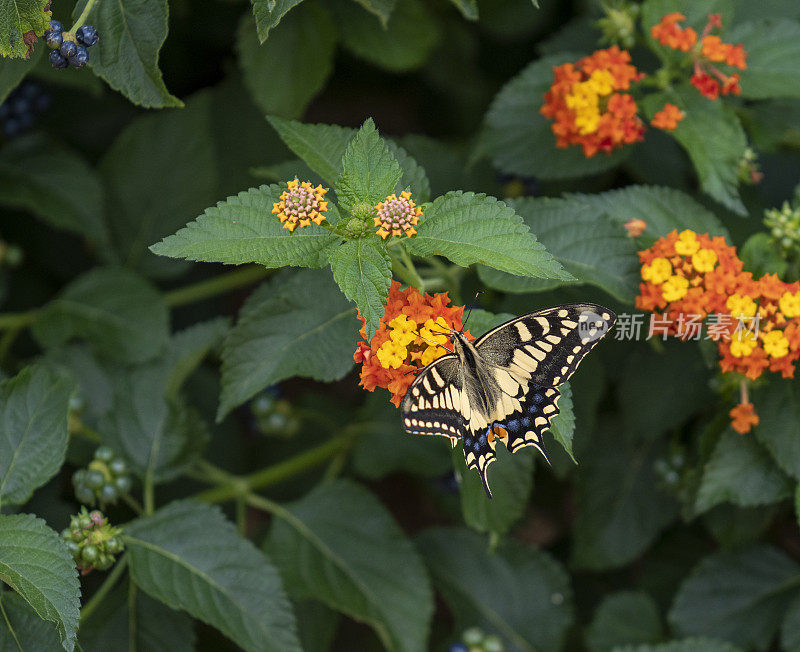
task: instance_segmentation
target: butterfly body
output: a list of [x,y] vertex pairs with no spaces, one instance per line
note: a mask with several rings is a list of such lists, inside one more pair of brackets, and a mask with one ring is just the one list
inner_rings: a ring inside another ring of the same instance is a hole
[[468,469],[477,468],[487,493],[491,497],[486,473],[488,467],[496,458],[494,450],[499,438],[512,453],[526,446],[534,446],[546,457],[542,436],[558,412],[559,385],[568,380],[582,359],[610,328],[616,319],[614,313],[600,305],[584,303],[566,305],[530,313],[506,322],[471,343],[462,333],[454,332],[451,337],[453,352],[441,357],[423,369],[411,385],[401,405],[403,427],[411,434],[440,435],[449,437],[454,447],[461,440]]

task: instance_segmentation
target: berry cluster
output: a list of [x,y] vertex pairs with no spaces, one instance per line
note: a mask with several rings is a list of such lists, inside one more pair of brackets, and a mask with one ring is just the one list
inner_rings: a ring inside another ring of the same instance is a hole
[[270,388],[253,400],[251,404],[251,408],[258,431],[267,436],[290,438],[298,432],[301,422],[295,414],[291,404],[286,400],[280,398],[277,388]]
[[71,517],[69,526],[62,531],[61,535],[82,573],[87,574],[93,569],[106,570],[113,565],[116,555],[123,551],[124,545],[119,536],[121,530],[117,527],[109,525],[106,517],[98,510],[88,512],[83,506],[80,513]]
[[101,506],[110,503],[115,503],[120,495],[130,491],[132,482],[127,465],[123,459],[116,457],[115,452],[106,446],[101,446],[95,450],[94,458],[86,469],[79,469],[71,476],[76,498],[81,502],[92,506],[98,501]]
[[49,29],[45,31],[44,36],[47,45],[52,51],[49,56],[51,65],[55,68],[62,69],[72,66],[77,68],[85,66],[89,59],[88,48],[96,44],[99,39],[97,31],[92,25],[82,25],[73,33],[63,31],[63,25],[58,21],[51,19]]
[[764,222],[769,229],[772,240],[784,257],[792,257],[800,248],[800,207],[796,207],[785,201],[780,209],[776,208],[766,210]]
[[27,131],[33,126],[37,115],[42,113],[50,107],[51,97],[36,84],[31,82],[25,81],[14,90],[0,106],[0,125],[5,135],[11,138]]
[[449,652],[505,652],[505,647],[501,639],[494,635],[488,635],[482,630],[476,627],[472,627],[464,631],[462,635],[462,642],[452,644],[449,649]]

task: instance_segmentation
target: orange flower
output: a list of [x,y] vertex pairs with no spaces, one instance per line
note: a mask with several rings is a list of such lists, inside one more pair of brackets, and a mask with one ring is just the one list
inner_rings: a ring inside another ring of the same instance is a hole
[[[447,293],[422,294],[414,288],[400,290],[400,283],[392,280],[385,311],[378,328],[369,343],[359,342],[353,357],[355,361],[362,364],[360,375],[360,385],[370,392],[377,387],[387,388],[391,394],[391,402],[398,407],[413,379],[420,370],[447,352],[450,331],[462,329],[463,306],[450,306]],[[365,320],[359,315],[363,323],[360,334],[366,340]],[[465,334],[469,340],[474,339],[468,330]]]
[[287,182],[287,190],[280,195],[279,201],[273,204],[272,214],[277,214],[283,226],[293,232],[299,225],[301,228],[309,226],[312,222],[320,225],[325,219],[323,213],[327,211],[327,201],[322,200],[327,192],[321,185],[314,188],[310,182],[299,183],[299,179]]
[[641,219],[633,218],[624,223],[624,227],[628,233],[629,236],[635,238],[641,236],[645,230],[647,226],[647,222]]
[[650,124],[655,127],[664,130],[674,130],[678,124],[684,117],[684,113],[675,105],[667,102],[662,109],[655,113]]
[[732,427],[740,434],[744,434],[750,431],[752,427],[758,425],[760,419],[756,413],[752,403],[741,403],[731,410],[729,414],[732,420]]
[[673,12],[664,16],[659,23],[651,27],[651,34],[653,38],[663,45],[686,52],[688,52],[695,44],[697,40],[697,33],[691,27],[683,29],[676,24],[685,20],[685,16],[678,12]]
[[405,191],[400,193],[400,198],[394,194],[390,195],[382,202],[375,206],[376,212],[374,219],[374,225],[379,228],[377,232],[384,240],[391,235],[398,236],[405,234],[409,237],[415,235],[416,231],[413,227],[417,225],[419,216],[421,216],[422,211],[411,198],[411,192]]
[[554,81],[545,95],[545,102],[539,112],[554,121],[551,128],[557,139],[556,143],[558,147],[582,145],[585,157],[589,158],[601,151],[609,153],[616,148],[642,140],[645,127],[637,114],[638,108],[631,94],[618,92],[629,90],[632,82],[638,81],[644,76],[630,62],[630,53],[615,46],[607,49],[599,50],[575,63],[567,63],[554,68]]

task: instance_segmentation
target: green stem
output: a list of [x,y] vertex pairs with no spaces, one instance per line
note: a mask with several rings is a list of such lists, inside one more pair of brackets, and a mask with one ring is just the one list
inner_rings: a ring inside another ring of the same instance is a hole
[[84,24],[97,0],[88,0],[83,10],[77,19],[75,23],[69,31],[74,33],[78,28]]
[[35,320],[38,315],[38,309],[34,309],[26,312],[10,313],[0,314],[0,330],[9,330],[25,328],[31,324]]
[[121,577],[127,566],[128,560],[128,553],[125,553],[118,561],[103,583],[88,602],[82,608],[80,614],[80,623],[83,624],[90,618],[92,614],[102,603],[108,594],[114,587]]
[[220,502],[232,499],[249,491],[270,486],[320,464],[337,453],[350,447],[354,439],[354,433],[347,433],[332,439],[322,444],[281,462],[246,476],[240,477],[228,475],[227,479],[221,481],[219,486],[206,490],[194,496],[195,499],[208,502]]
[[139,516],[143,515],[144,511],[142,506],[134,497],[127,493],[122,493],[121,497],[126,504]]
[[401,259],[415,281],[415,286],[422,294],[425,290],[425,283],[418,273],[411,257],[402,245],[399,249]]
[[177,307],[215,296],[237,288],[251,284],[268,276],[272,271],[258,265],[249,265],[206,280],[167,292],[164,296],[166,302],[169,307]]
[[102,443],[102,436],[98,433],[81,422],[78,428],[75,429],[70,432],[71,435],[80,437],[98,445]]
[[128,633],[129,643],[128,648],[129,652],[136,652],[138,647],[137,642],[137,630],[138,624],[137,620],[136,597],[137,588],[132,578],[129,580],[128,601],[128,614],[129,618]]
[[24,652],[23,648],[11,623],[8,617],[6,612],[5,607],[2,601],[2,591],[0,591],[0,612],[2,612],[2,615],[8,629],[11,633],[18,648],[20,652]]
[[285,508],[276,502],[257,494],[250,493],[246,495],[246,500],[247,504],[255,508],[280,517],[286,520],[292,520],[292,514]]
[[143,489],[144,515],[151,515],[155,510],[154,481],[152,470],[148,470],[145,476],[143,484]]
[[238,495],[235,500],[236,512],[236,518],[237,530],[242,537],[246,537],[246,528],[247,504],[244,495]]

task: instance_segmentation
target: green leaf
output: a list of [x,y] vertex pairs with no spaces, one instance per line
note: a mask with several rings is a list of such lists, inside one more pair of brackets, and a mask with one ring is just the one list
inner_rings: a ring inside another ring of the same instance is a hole
[[341,205],[351,211],[356,204],[363,202],[374,205],[382,201],[394,191],[402,176],[402,170],[387,144],[380,136],[371,118],[368,118],[353,138],[349,142],[342,158],[342,172],[336,184],[336,194]]
[[41,619],[31,607],[17,594],[10,592],[2,592],[2,606],[11,624],[11,630],[4,619],[0,619],[0,652],[18,652],[17,638],[23,650],[35,650],[39,652],[60,652],[62,648],[57,631],[46,621]]
[[739,435],[729,429],[720,439],[709,461],[705,466],[701,483],[696,501],[696,510],[701,513],[724,501],[729,501],[742,507],[751,507],[770,504],[791,496],[792,487],[788,477],[783,474],[763,448],[751,437]]
[[800,21],[775,18],[766,19],[737,25],[725,34],[725,42],[744,43],[747,54],[747,68],[737,72],[741,78],[742,98],[761,99],[777,97],[800,97],[800,70],[792,63],[800,59]]
[[553,67],[568,61],[577,61],[582,55],[573,53],[563,53],[558,55],[536,60],[505,85],[495,97],[486,115],[484,127],[478,147],[479,153],[490,156],[495,167],[505,172],[536,177],[543,180],[579,177],[598,173],[617,166],[629,153],[630,147],[621,148],[610,155],[599,153],[591,158],[586,158],[580,146],[556,148],[556,138],[551,129],[552,122],[539,113],[544,101],[544,95],[553,82]]
[[555,439],[564,449],[569,455],[573,462],[577,463],[574,456],[572,442],[576,424],[576,420],[573,405],[573,397],[571,384],[568,382],[563,384],[558,388],[561,395],[558,404],[560,411],[558,415],[552,419],[550,430]]
[[392,275],[390,257],[383,242],[371,236],[345,242],[330,252],[330,263],[334,279],[346,297],[355,303],[366,322],[367,341],[371,339],[384,313]]
[[774,519],[776,512],[780,507],[776,505],[766,508],[760,507],[744,508],[728,503],[721,503],[703,515],[703,523],[709,532],[722,547],[729,548],[741,547],[747,544],[754,543],[762,537]]
[[25,58],[29,55],[29,45],[24,42],[24,37],[31,36],[30,32],[40,37],[48,26],[50,18],[49,5],[49,0],[1,0],[0,5],[0,57]]
[[[105,80],[113,89],[123,94],[133,103],[146,108],[182,107],[183,103],[178,98],[171,95],[164,84],[158,64],[159,52],[167,36],[168,26],[168,0],[118,0],[114,2],[99,2],[92,10],[90,15],[91,23],[102,37],[90,52],[90,65],[95,73]],[[77,19],[86,4],[86,0],[79,0],[73,11],[73,18]],[[182,149],[188,149],[185,142]]]
[[[561,265],[580,282],[596,285],[622,301],[630,302],[638,290],[639,272],[635,245],[621,224],[603,212],[588,210],[584,203],[575,197],[564,199],[522,199],[511,204],[540,241]],[[523,278],[481,266],[478,270],[480,279],[488,286],[508,292],[521,293],[544,290],[564,285],[567,281]]]
[[670,621],[680,635],[700,635],[716,637],[750,649],[766,650],[780,625],[784,612],[797,593],[796,588],[800,579],[800,566],[780,550],[761,544],[736,551],[714,553],[704,558],[684,581],[677,593],[669,615]]
[[478,20],[479,14],[477,0],[450,0],[453,5],[460,11],[463,17],[469,20],[474,21]]
[[747,211],[739,196],[738,166],[747,146],[746,135],[739,119],[734,112],[723,103],[705,98],[691,85],[676,88],[671,92],[655,93],[647,96],[642,102],[649,118],[667,102],[675,104],[684,111],[685,117],[671,133],[686,151],[690,158],[698,175],[703,191],[736,214],[746,215]]
[[19,84],[22,80],[36,65],[41,56],[42,48],[35,48],[29,59],[22,59],[0,58],[0,103],[4,102],[9,95]]
[[681,640],[652,645],[622,646],[614,648],[612,652],[744,652],[739,648],[727,642],[705,638],[689,638]]
[[53,300],[47,304],[33,326],[33,334],[43,347],[58,346],[75,337],[85,339],[104,355],[127,362],[140,362],[153,358],[164,348],[168,339],[168,310],[160,293],[136,273],[124,268],[107,267],[93,269],[74,280]]
[[296,601],[293,604],[297,620],[302,650],[318,650],[323,651],[330,650],[337,632],[340,619],[339,614],[320,602],[312,600]]
[[[106,152],[98,167],[106,190],[106,205],[109,225],[119,258],[127,266],[140,268],[153,275],[163,275],[185,270],[186,265],[152,256],[146,249],[149,245],[174,232],[218,199],[215,154],[210,133],[210,96],[206,94],[192,99],[184,110],[143,115],[130,122]],[[104,3],[105,8],[115,3]]]
[[281,652],[299,651],[295,620],[278,574],[268,559],[247,540],[241,537],[217,507],[179,500],[151,515],[126,525],[124,536],[130,555],[130,568],[133,582],[149,595],[175,609],[180,609],[218,629],[241,647],[248,651]]
[[516,317],[517,316],[510,313],[502,313],[496,314],[480,309],[473,309],[469,316],[468,331],[477,338],[497,326]]
[[429,201],[431,193],[430,184],[424,168],[402,147],[392,140],[385,140],[389,150],[398,162],[402,171],[402,176],[393,191],[398,194],[405,190],[410,190],[413,200],[419,205]]
[[784,650],[795,650],[800,649],[800,596],[796,596],[790,604],[786,611],[781,627],[781,643]]
[[561,647],[566,631],[573,621],[572,591],[567,573],[549,554],[512,540],[505,541],[493,555],[488,552],[486,538],[464,529],[436,528],[424,531],[417,539],[417,543],[437,587],[455,616],[457,631],[476,626],[501,637],[510,652],[557,652]]
[[69,652],[74,649],[80,606],[80,589],[74,560],[58,534],[47,526],[44,521],[29,514],[0,515],[0,579],[20,594],[34,609],[40,618],[55,623],[63,648]]
[[657,605],[652,597],[646,593],[633,591],[620,591],[606,596],[595,612],[586,634],[587,643],[592,652],[609,652],[624,644],[633,644],[656,643],[663,638],[663,628]]
[[269,121],[288,148],[304,161],[311,169],[322,177],[325,182],[331,186],[335,185],[342,171],[342,158],[350,140],[355,132],[353,129],[333,125],[319,124],[306,124],[282,118],[278,116],[267,116]]
[[251,0],[253,14],[255,19],[259,41],[262,43],[268,38],[269,31],[277,26],[285,15],[293,8],[302,2],[302,0]]
[[330,274],[324,272],[302,271],[294,274],[284,273],[276,276],[253,293],[240,311],[239,321],[226,338],[223,351],[222,392],[218,416],[219,420],[234,407],[249,399],[265,387],[296,375],[327,381],[339,379],[351,369],[358,325],[351,305],[338,289]]
[[397,0],[397,5],[387,23],[383,25],[372,15],[361,9],[351,0],[339,0],[332,4],[339,24],[348,26],[341,33],[342,44],[356,56],[384,69],[393,72],[407,72],[418,68],[426,62],[440,39],[440,29],[431,12],[421,0]]
[[0,203],[29,211],[55,228],[67,230],[104,244],[107,239],[106,227],[103,221],[102,188],[95,172],[76,152],[39,133],[9,141],[0,151]]
[[81,624],[79,639],[80,645],[84,652],[105,652],[109,650],[168,650],[172,652],[192,652],[195,648],[195,637],[192,620],[184,613],[173,610],[141,591],[134,590],[134,606],[129,605],[129,588],[125,582],[121,587],[113,591],[104,598],[90,619]]
[[230,319],[226,317],[219,317],[202,323],[198,323],[176,334],[172,339],[168,353],[169,359],[167,363],[170,369],[166,384],[165,395],[171,398],[176,397],[181,386],[186,379],[212,350],[221,348],[221,344],[231,325]]
[[321,91],[331,73],[337,33],[329,12],[320,5],[309,4],[285,17],[281,26],[265,43],[261,44],[249,18],[243,16],[237,38],[238,62],[242,72],[244,84],[259,107],[265,112],[292,118],[300,116],[313,98]]
[[[149,247],[152,252],[159,255],[198,261],[232,264],[257,263],[269,268],[289,266],[322,267],[328,263],[328,251],[340,241],[340,237],[315,224],[291,233],[282,225],[272,209],[285,187],[274,184],[250,189],[206,209],[204,213],[176,233]],[[335,207],[331,202],[327,216],[333,223],[339,218]]]
[[372,13],[379,18],[383,27],[386,28],[387,23],[397,3],[397,0],[354,0],[363,6],[368,11]]
[[522,517],[528,504],[533,486],[534,470],[534,458],[539,452],[526,448],[512,455],[503,445],[498,443],[496,450],[497,458],[488,471],[488,478],[494,497],[490,499],[487,495],[477,471],[466,468],[462,446],[458,445],[453,449],[452,455],[455,470],[460,479],[461,510],[465,524],[480,532],[490,532],[502,535],[508,532],[512,525]]
[[281,571],[289,592],[294,598],[314,598],[372,627],[385,647],[390,650],[409,651],[426,649],[429,625],[433,612],[433,596],[425,569],[414,548],[386,510],[369,492],[352,482],[339,480],[318,487],[300,500],[274,512],[280,520],[274,524],[269,536],[267,550]]
[[569,280],[573,279],[535,237],[511,207],[493,197],[469,192],[453,191],[437,198],[425,211],[417,230],[417,235],[406,242],[405,246],[411,253],[422,257],[438,254],[445,256],[458,265],[467,266],[473,263],[481,263],[502,271],[525,276]]
[[595,432],[589,446],[581,452],[581,463],[577,468],[577,503],[580,509],[575,523],[573,558],[575,566],[583,569],[604,570],[625,565],[642,553],[677,515],[678,507],[673,498],[660,490],[653,466],[655,461],[662,452],[657,443],[648,441],[632,443],[621,438],[618,430],[607,427]]
[[770,234],[766,232],[758,232],[748,237],[737,253],[744,264],[744,269],[751,272],[757,278],[765,274],[777,274],[783,277],[788,267],[788,262],[782,255],[781,251],[777,248]]
[[755,393],[753,400],[760,420],[754,431],[757,440],[766,447],[779,467],[795,479],[800,479],[800,443],[797,436],[797,425],[800,421],[800,384],[794,380],[782,380],[770,384]]
[[65,459],[68,438],[67,419],[69,401],[74,385],[70,378],[39,365],[24,368],[17,376],[0,384],[0,503],[22,504],[28,499],[34,490],[43,485],[59,470]]

